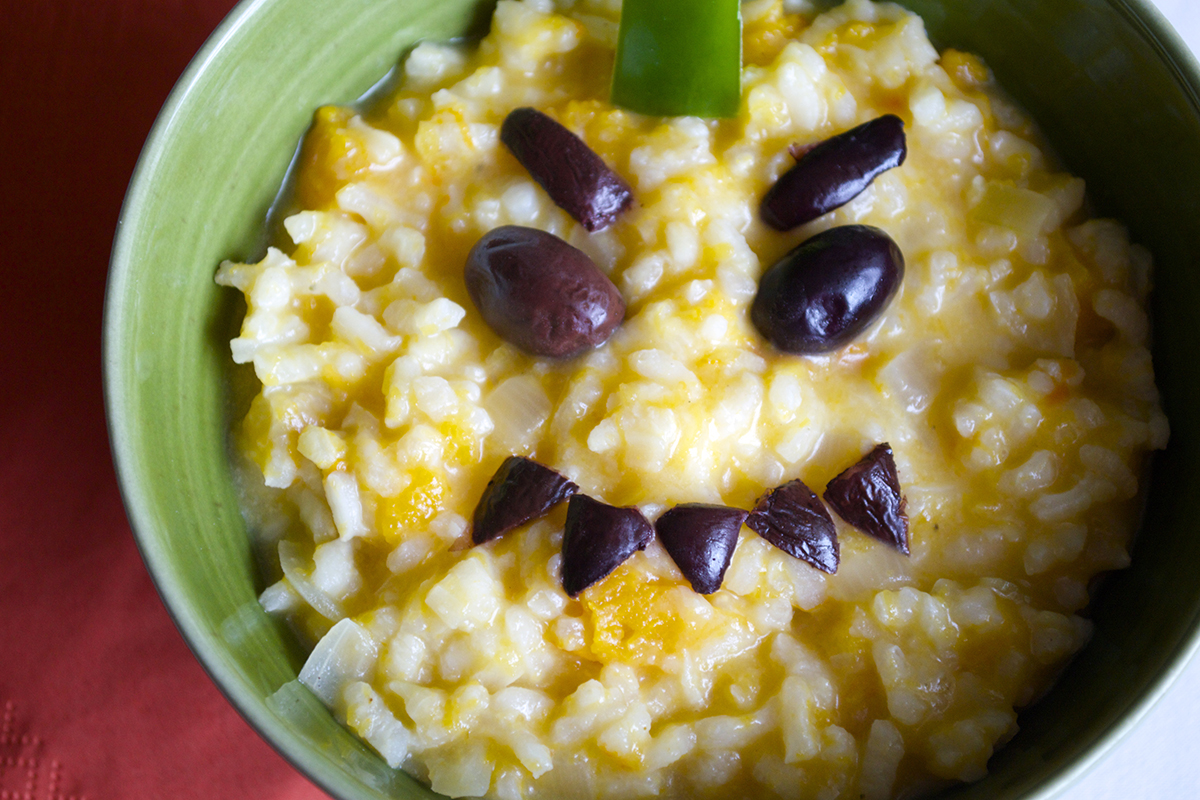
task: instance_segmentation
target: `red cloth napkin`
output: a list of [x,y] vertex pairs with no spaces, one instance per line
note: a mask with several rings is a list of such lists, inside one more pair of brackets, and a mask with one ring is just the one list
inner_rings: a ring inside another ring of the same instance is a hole
[[229,0],[0,0],[0,360],[0,726],[0,800],[251,798],[302,800],[326,797],[271,749],[221,696],[191,654],[163,608],[135,548],[118,493],[104,423],[101,386],[100,327],[107,265],[121,201],[141,145],[166,95],[194,52],[234,3]]

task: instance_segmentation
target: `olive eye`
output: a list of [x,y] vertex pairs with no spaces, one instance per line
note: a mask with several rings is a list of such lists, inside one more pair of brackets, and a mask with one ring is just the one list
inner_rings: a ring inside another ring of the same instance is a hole
[[902,119],[894,115],[884,115],[817,144],[799,153],[796,164],[779,178],[763,199],[760,211],[763,220],[778,230],[787,231],[814,219],[849,202],[866,189],[879,174],[904,163],[907,153]]
[[882,230],[870,226],[852,225],[829,229],[807,240],[786,255],[762,276],[758,292],[751,307],[751,320],[760,333],[777,348],[790,353],[811,355],[831,352],[850,342],[880,316],[900,287],[904,272],[904,258],[895,242]]
[[623,212],[631,206],[633,198],[630,186],[576,135],[547,115],[532,108],[518,108],[508,114],[501,128],[501,140],[556,204],[572,216],[591,233],[608,227]]
[[504,226],[488,232],[474,246],[468,255],[464,276],[469,295],[485,321],[499,337],[532,354],[559,359],[571,358],[606,341],[624,319],[625,303],[617,288],[587,255],[550,233],[518,226]]

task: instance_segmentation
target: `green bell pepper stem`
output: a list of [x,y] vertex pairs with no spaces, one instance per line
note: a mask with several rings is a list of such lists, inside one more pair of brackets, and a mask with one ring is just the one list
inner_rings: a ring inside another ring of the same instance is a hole
[[736,115],[740,104],[741,42],[740,0],[623,0],[611,95],[613,104],[642,114],[666,116],[732,117]]

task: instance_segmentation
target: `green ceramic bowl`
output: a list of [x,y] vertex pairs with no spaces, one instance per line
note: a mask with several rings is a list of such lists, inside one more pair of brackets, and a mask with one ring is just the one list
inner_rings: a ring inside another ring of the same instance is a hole
[[[226,446],[234,410],[230,383],[237,378],[227,350],[242,311],[235,294],[212,283],[221,259],[257,259],[264,245],[263,219],[315,106],[359,98],[420,38],[447,39],[487,24],[485,0],[362,0],[352,3],[314,3],[307,0],[246,0],[225,20],[180,79],[149,137],[126,198],[112,259],[104,329],[105,382],[111,439],[127,511],[147,566],[185,638],[221,690],[269,742],[327,791],[340,798],[429,797],[429,793],[385,764],[338,725],[317,700],[293,683],[303,658],[284,628],[261,612],[255,597],[264,586],[237,505]],[[981,53],[1010,92],[1035,115],[1073,172],[1084,177],[1100,211],[1124,220],[1157,259],[1155,363],[1173,429],[1170,449],[1156,461],[1149,507],[1130,569],[1110,579],[1095,606],[1096,636],[1049,695],[1021,718],[1021,732],[995,759],[985,781],[948,792],[952,798],[1050,798],[1074,782],[1129,729],[1165,691],[1200,642],[1200,531],[1192,498],[1200,495],[1200,416],[1189,413],[1189,401],[1200,395],[1200,190],[1200,72],[1185,47],[1147,2],[1133,0],[906,0],[925,19],[935,43]]]

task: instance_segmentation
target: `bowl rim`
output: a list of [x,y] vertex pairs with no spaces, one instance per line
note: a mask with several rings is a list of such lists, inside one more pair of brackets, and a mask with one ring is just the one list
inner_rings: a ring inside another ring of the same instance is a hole
[[300,774],[334,797],[347,799],[361,797],[361,792],[336,771],[305,757],[306,747],[281,720],[271,714],[257,694],[248,689],[236,672],[205,650],[210,636],[183,593],[161,577],[169,573],[167,554],[146,531],[154,526],[143,487],[135,470],[138,460],[130,444],[129,430],[134,426],[123,409],[128,407],[127,393],[119,379],[126,344],[124,323],[127,311],[123,302],[130,283],[130,266],[135,258],[133,230],[150,198],[157,168],[168,151],[177,116],[203,80],[209,65],[218,60],[260,9],[278,0],[240,0],[213,30],[172,87],[147,136],[132,173],[118,217],[105,291],[101,340],[104,403],[110,445],[121,499],[135,543],[156,591],[186,645],[220,693],[259,736]]
[[[147,136],[129,180],[116,225],[105,290],[101,342],[104,404],[108,436],[121,499],[135,543],[158,595],[184,641],[216,688],[259,736],[301,774],[331,796],[345,800],[372,797],[326,764],[306,758],[308,746],[294,735],[283,720],[270,713],[258,695],[245,686],[237,673],[205,650],[211,636],[191,608],[184,594],[161,577],[169,573],[167,553],[145,531],[154,527],[128,435],[133,425],[125,411],[128,396],[119,379],[126,346],[124,325],[127,309],[123,302],[130,283],[130,266],[135,258],[133,231],[149,199],[157,168],[168,150],[177,115],[203,80],[209,65],[218,60],[259,10],[279,0],[240,0],[216,27],[190,61],[167,96]],[[1200,610],[1180,642],[1165,658],[1164,668],[1146,682],[1121,715],[1072,758],[1069,764],[1022,796],[1031,800],[1053,800],[1079,781],[1126,738],[1161,701],[1200,651]],[[1200,61],[1151,0],[1104,0],[1155,53],[1200,118]]]

